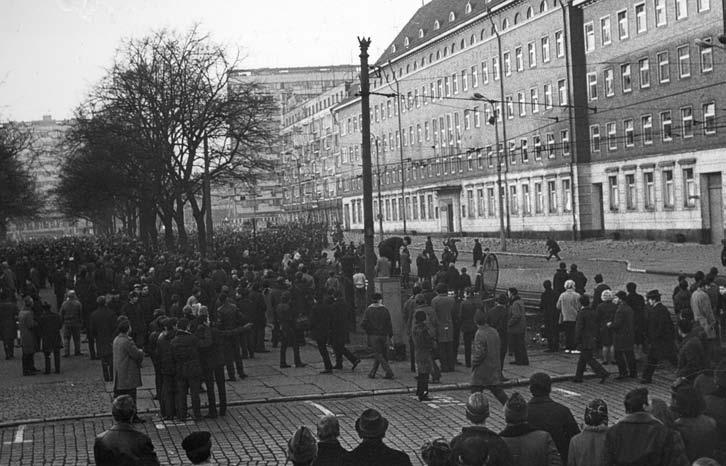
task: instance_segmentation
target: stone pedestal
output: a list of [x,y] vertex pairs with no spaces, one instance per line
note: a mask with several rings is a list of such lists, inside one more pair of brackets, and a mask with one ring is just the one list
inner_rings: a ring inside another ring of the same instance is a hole
[[406,344],[403,324],[400,277],[376,277],[374,281],[374,289],[383,296],[383,305],[388,309],[390,314],[393,332],[393,344],[397,347]]

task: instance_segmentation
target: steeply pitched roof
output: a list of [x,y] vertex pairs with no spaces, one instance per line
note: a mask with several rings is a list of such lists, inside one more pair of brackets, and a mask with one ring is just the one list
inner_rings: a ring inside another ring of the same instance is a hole
[[[420,7],[376,62],[377,65],[382,65],[394,59],[419,45],[429,41],[433,38],[440,36],[486,11],[487,7],[491,9],[495,6],[508,0],[431,0],[430,2]],[[470,5],[471,11],[467,13],[467,5]],[[435,28],[437,20],[439,25],[439,29]],[[453,21],[449,20],[453,12]],[[419,36],[423,31],[423,37]],[[408,38],[408,45],[405,44]]]

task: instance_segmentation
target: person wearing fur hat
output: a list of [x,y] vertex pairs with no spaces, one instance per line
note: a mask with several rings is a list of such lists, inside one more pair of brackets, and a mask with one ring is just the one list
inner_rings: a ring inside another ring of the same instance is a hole
[[312,433],[309,428],[302,426],[295,432],[288,442],[287,455],[287,460],[292,462],[293,466],[311,466],[317,455],[318,451],[317,443]]
[[504,411],[506,427],[499,435],[507,445],[514,459],[514,466],[563,466],[562,460],[555,444],[550,434],[543,430],[536,430],[528,424],[528,404],[518,392],[513,392],[506,404]]
[[130,395],[122,395],[115,398],[112,405],[112,415],[115,423],[110,429],[97,436],[94,442],[93,452],[96,465],[101,466],[110,466],[134,464],[139,465],[160,465],[159,461],[150,438],[145,434],[136,430],[131,424],[136,415],[136,403]]
[[651,290],[646,295],[646,300],[650,308],[648,313],[646,325],[648,350],[647,348],[647,363],[643,371],[641,383],[652,383],[652,377],[660,360],[664,359],[670,362],[676,368],[678,364],[677,357],[677,352],[675,344],[675,330],[668,310],[661,302],[660,294],[658,290]]
[[345,463],[350,453],[342,447],[338,439],[340,433],[340,429],[338,419],[333,415],[326,415],[320,417],[317,423],[317,435],[318,439],[317,450],[317,456],[313,463],[313,466],[337,466]]
[[608,410],[607,405],[603,399],[595,399],[586,405],[584,416],[585,425],[582,432],[576,435],[570,440],[568,454],[568,466],[604,466],[604,453],[605,437],[608,427]]
[[481,392],[477,392],[469,395],[466,405],[465,411],[466,417],[473,425],[467,427],[463,427],[461,433],[451,440],[452,457],[457,458],[462,450],[466,450],[468,441],[473,438],[481,439],[485,443],[488,453],[488,461],[485,463],[489,466],[514,466],[514,460],[508,446],[497,433],[485,427],[486,421],[490,414],[489,403],[486,396]]
[[362,441],[350,454],[348,465],[353,466],[412,466],[411,460],[405,452],[393,449],[382,443],[388,427],[388,421],[376,409],[366,409],[356,421],[355,425],[355,429]]
[[602,361],[603,365],[614,363],[614,351],[613,346],[612,331],[607,324],[613,320],[617,309],[617,305],[613,303],[613,299],[614,295],[612,291],[608,289],[601,292],[601,298],[602,302],[596,307],[597,319],[599,323],[599,343],[601,347],[602,355]]
[[604,455],[606,465],[640,464],[672,466],[689,464],[680,435],[660,422],[647,411],[648,401],[648,390],[644,388],[637,388],[627,393],[624,400],[626,416],[606,432]]

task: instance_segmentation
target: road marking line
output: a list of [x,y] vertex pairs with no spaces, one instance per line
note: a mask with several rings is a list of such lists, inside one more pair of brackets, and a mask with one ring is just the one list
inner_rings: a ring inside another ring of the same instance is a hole
[[306,401],[305,403],[310,405],[319,410],[323,415],[330,416],[335,416],[335,414],[331,411],[326,408],[322,405],[314,402],[312,401]]
[[552,391],[556,391],[563,394],[564,395],[570,397],[580,397],[581,395],[582,394],[557,387],[552,389]]
[[7,442],[9,441],[3,442],[3,443],[7,445],[10,444],[27,443],[31,443],[34,441],[30,440],[24,440],[24,433],[26,426],[25,424],[20,424],[22,425],[19,425],[17,430],[13,441]]

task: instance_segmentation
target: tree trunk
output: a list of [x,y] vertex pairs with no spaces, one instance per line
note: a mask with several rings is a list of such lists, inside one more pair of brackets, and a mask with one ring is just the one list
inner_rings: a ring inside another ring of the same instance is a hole
[[199,251],[202,258],[207,258],[207,237],[205,217],[205,209],[200,207],[195,196],[190,195],[188,199],[197,225],[197,230]]
[[203,209],[206,213],[205,219],[206,237],[206,243],[207,249],[211,254],[213,251],[213,227],[211,201],[211,183],[209,171],[210,165],[208,146],[208,142],[206,136],[203,141],[204,159],[203,193]]
[[177,195],[176,202],[177,206],[174,215],[174,219],[177,226],[177,232],[179,240],[179,250],[183,252],[187,252],[189,247],[188,237],[185,226],[184,207],[184,203],[181,195]]

